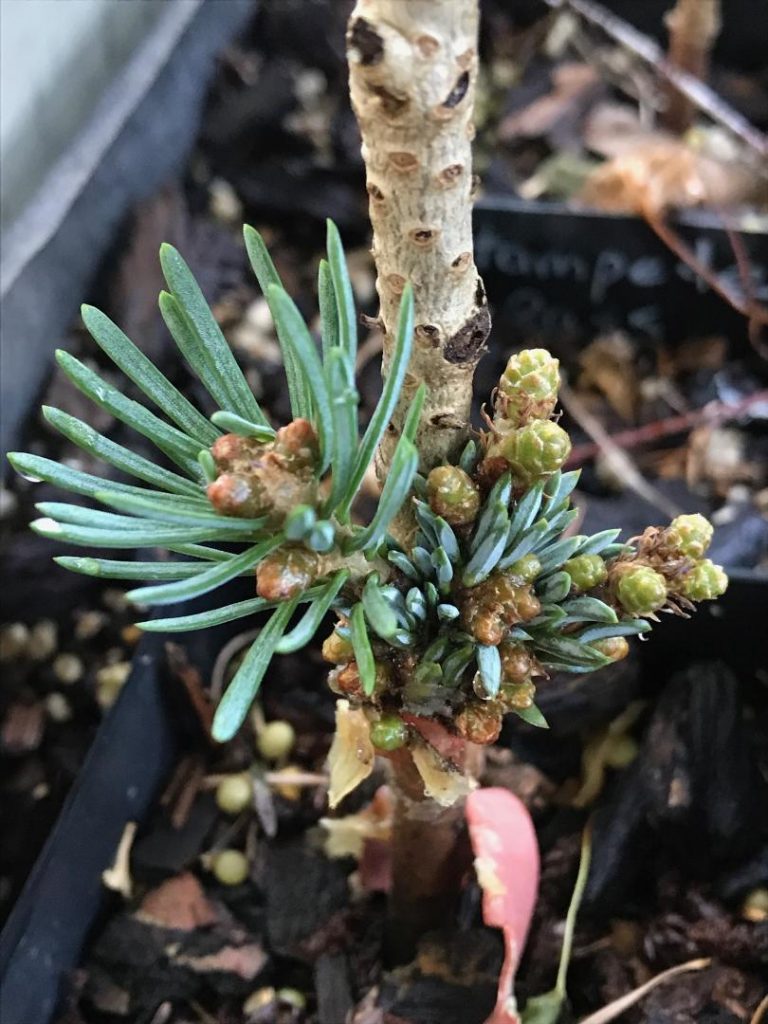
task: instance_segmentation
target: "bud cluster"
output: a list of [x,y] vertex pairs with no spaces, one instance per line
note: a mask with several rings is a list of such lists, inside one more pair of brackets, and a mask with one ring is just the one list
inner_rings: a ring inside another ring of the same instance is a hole
[[706,518],[698,514],[677,516],[667,528],[648,528],[639,539],[635,550],[627,557],[616,559],[609,569],[609,584],[614,600],[630,615],[649,616],[662,609],[682,613],[692,608],[694,602],[716,599],[726,591],[728,580],[723,569],[704,557],[712,538],[713,528]]
[[[413,287],[405,282],[386,382],[364,434],[359,436],[355,320],[346,298],[352,293],[338,230],[329,222],[327,259],[320,262],[318,290],[324,301],[320,347],[280,281],[260,234],[246,227],[245,245],[271,311],[285,361],[292,423],[273,431],[181,255],[169,246],[160,251],[168,290],[159,299],[165,322],[217,410],[210,417],[184,399],[107,317],[88,306],[82,311],[87,328],[104,351],[167,416],[167,423],[135,401],[123,418],[176,464],[172,470],[107,446],[87,425],[55,408],[44,413],[53,427],[88,453],[98,452],[152,488],[118,485],[34,454],[11,453],[12,464],[23,474],[92,497],[110,511],[42,501],[35,531],[76,545],[162,547],[184,554],[184,560],[148,566],[148,584],[128,592],[139,605],[168,605],[205,594],[255,568],[258,598],[187,615],[149,619],[142,628],[174,631],[219,624],[270,606],[272,612],[217,707],[211,735],[224,743],[238,731],[273,654],[288,654],[304,647],[331,609],[340,621],[323,647],[341,710],[350,747],[394,751],[407,744],[420,771],[441,775],[444,753],[425,738],[430,729],[482,743],[496,738],[504,712],[514,712],[532,724],[546,724],[535,704],[535,678],[550,672],[590,672],[627,655],[627,637],[647,631],[657,610],[684,612],[723,593],[728,581],[723,570],[705,557],[713,529],[701,516],[679,516],[665,529],[649,529],[632,545],[617,543],[618,529],[590,537],[570,535],[579,515],[569,504],[579,474],[561,471],[572,448],[567,434],[554,419],[559,383],[558,361],[541,348],[512,355],[497,386],[488,432],[468,443],[458,460],[420,477],[418,440],[428,383],[417,386],[404,417],[375,514],[365,526],[352,521],[352,510],[369,465],[397,409],[411,359],[415,315]],[[56,356],[65,374],[86,397],[111,407],[120,397],[111,384],[65,351]],[[132,560],[61,557],[60,564],[87,575],[135,579],[145,566]],[[355,774],[366,757],[349,762]],[[125,536],[126,518],[138,527]]]
[[299,505],[315,505],[318,495],[316,472],[319,454],[317,435],[307,420],[297,419],[278,430],[273,441],[264,442],[234,434],[225,434],[216,440],[211,451],[218,475],[207,487],[208,498],[215,509],[223,515],[249,518],[268,517],[273,526],[280,526],[293,508]]
[[[371,633],[374,678],[365,689],[350,636],[348,608],[340,611],[340,621],[323,646],[323,656],[335,666],[330,676],[332,690],[365,707],[374,748],[387,754],[410,742],[414,717],[437,719],[445,728],[472,743],[492,743],[498,738],[505,713],[515,713],[533,724],[546,724],[535,705],[537,679],[553,671],[588,672],[625,658],[629,652],[628,636],[646,632],[658,609],[680,610],[722,593],[727,582],[724,572],[704,558],[713,530],[702,516],[679,516],[666,528],[648,529],[635,545],[620,544],[617,529],[591,537],[568,537],[567,529],[577,516],[569,501],[579,473],[563,473],[557,468],[565,448],[547,461],[547,438],[560,428],[546,419],[519,422],[527,416],[551,412],[556,388],[556,363],[522,353],[512,361],[496,406],[505,413],[506,436],[495,435],[482,456],[469,444],[457,465],[440,465],[418,484],[414,507],[418,527],[408,551],[392,543],[386,553],[395,573],[379,590],[379,605],[360,595]],[[504,472],[495,479],[488,472],[489,452],[505,452]],[[519,401],[519,389],[531,385],[530,400]]]
[[511,470],[516,486],[524,488],[558,470],[566,462],[571,450],[570,438],[564,429],[550,419],[556,406],[559,384],[559,361],[543,349],[525,350],[510,357],[497,389],[490,432],[486,439],[486,451],[482,471],[487,479],[495,479],[507,470]]

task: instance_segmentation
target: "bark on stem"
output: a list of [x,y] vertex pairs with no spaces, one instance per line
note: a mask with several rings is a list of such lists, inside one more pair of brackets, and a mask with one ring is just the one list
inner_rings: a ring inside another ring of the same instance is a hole
[[386,377],[401,294],[407,280],[414,286],[416,321],[413,356],[393,422],[377,456],[377,472],[384,477],[415,389],[425,380],[429,390],[417,444],[426,470],[455,454],[465,438],[469,418],[473,374],[491,326],[484,290],[473,261],[471,141],[474,133],[473,112],[477,62],[478,0],[359,0],[350,18],[347,38],[351,99],[362,133],[381,318],[385,332],[383,372]]
[[392,759],[390,775],[395,802],[392,837],[392,881],[386,942],[386,958],[391,963],[409,962],[416,953],[418,939],[426,932],[444,926],[452,916],[462,876],[467,869],[470,859],[468,843],[464,842],[464,801],[442,808],[433,800],[425,798],[420,778],[407,751],[401,757]]
[[[412,357],[399,402],[376,459],[378,477],[384,480],[413,395],[423,381],[429,388],[417,439],[423,471],[456,456],[467,436],[475,366],[483,351],[491,325],[484,290],[473,260],[472,202],[475,185],[471,167],[474,98],[477,73],[478,0],[359,0],[350,18],[347,38],[351,100],[361,129],[382,326],[385,334],[382,372],[386,377],[403,288],[409,280],[414,290],[416,323]],[[392,760],[392,780],[396,803],[393,844],[393,885],[388,946],[391,960],[408,960],[421,933],[444,922],[450,913],[467,858],[462,857],[463,803],[445,809],[425,796],[420,777],[407,750]],[[401,516],[391,529],[400,541],[407,544],[410,517]],[[457,743],[466,772],[477,748]]]

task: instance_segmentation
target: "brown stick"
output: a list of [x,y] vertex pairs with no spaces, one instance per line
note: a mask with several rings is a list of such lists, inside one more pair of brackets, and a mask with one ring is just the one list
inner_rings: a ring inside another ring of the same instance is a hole
[[[612,442],[622,449],[629,450],[654,441],[676,434],[686,432],[701,424],[709,424],[714,425],[738,418],[750,409],[754,404],[768,403],[768,390],[761,390],[735,403],[712,402],[701,408],[653,422],[642,426],[611,434]],[[567,463],[567,468],[575,468],[592,459],[603,450],[599,443],[586,443],[573,447]]]
[[[710,54],[721,27],[720,0],[676,0],[675,5],[664,19],[669,32],[668,60],[674,67],[690,74],[703,81],[708,78]],[[695,109],[693,101],[667,80],[666,85],[667,106],[661,117],[663,125],[677,134],[682,134],[690,127]]]
[[593,0],[544,0],[550,7],[570,9],[587,22],[597,27],[618,44],[649,65],[665,80],[673,85],[694,104],[697,109],[738,138],[748,147],[743,157],[749,160],[751,168],[764,177],[766,173],[766,158],[768,154],[768,137],[754,126],[699,79],[673,65],[653,40]]
[[381,318],[385,329],[383,371],[386,376],[403,287],[410,280],[414,289],[416,320],[413,355],[393,424],[377,455],[377,472],[383,480],[415,390],[423,380],[430,387],[417,441],[424,470],[455,454],[466,437],[472,391],[472,378],[491,326],[483,288],[473,260],[471,146],[477,59],[478,0],[359,0],[350,18],[347,38],[351,99],[362,133]]
[[577,395],[566,384],[561,383],[559,398],[564,408],[594,440],[604,455],[609,466],[626,487],[672,519],[681,513],[680,509],[646,479],[626,452],[618,446],[608,432]]

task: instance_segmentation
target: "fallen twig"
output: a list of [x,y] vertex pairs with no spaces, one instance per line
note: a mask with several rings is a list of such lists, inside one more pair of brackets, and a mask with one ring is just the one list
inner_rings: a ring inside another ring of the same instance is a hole
[[598,1011],[581,1020],[579,1024],[608,1024],[636,1003],[642,999],[651,991],[659,985],[679,974],[708,967],[712,963],[709,958],[692,960],[664,971],[654,977],[644,984],[612,1002]]
[[[611,442],[623,450],[632,449],[646,443],[679,433],[686,432],[702,424],[710,424],[714,425],[738,418],[751,407],[764,402],[768,403],[768,388],[755,393],[734,404],[714,401],[699,409],[653,422],[640,427],[630,429],[611,435]],[[568,461],[568,468],[577,467],[592,459],[603,450],[599,442],[574,446]]]
[[218,654],[211,673],[210,694],[212,700],[218,700],[223,692],[226,680],[226,672],[232,660],[242,649],[259,635],[260,627],[236,635],[223,646]]
[[761,1024],[765,1019],[768,1008],[768,993],[761,1001],[757,1007],[750,1021],[750,1024]]
[[609,466],[630,490],[671,518],[677,516],[681,510],[654,486],[648,482],[627,454],[608,433],[596,417],[566,384],[561,384],[560,399],[563,406],[589,436],[593,438],[598,450],[604,455]]
[[137,829],[137,822],[131,821],[126,823],[118,846],[112,866],[102,872],[102,882],[106,888],[119,893],[127,900],[131,898],[132,892],[132,880],[130,872],[130,855]]
[[[302,787],[306,786],[310,787],[317,786],[327,787],[329,783],[329,778],[327,774],[302,771],[291,771],[285,770],[266,772],[263,777],[264,781],[270,785],[290,785]],[[230,776],[220,773],[207,776],[202,787],[206,790],[215,790],[221,782]]]
[[756,168],[761,175],[766,175],[766,160],[768,156],[768,137],[757,129],[704,83],[694,76],[680,69],[670,62],[660,47],[652,39],[592,0],[546,0],[550,7],[571,10],[582,18],[601,29],[605,34],[648,64],[681,94],[710,119],[720,124],[743,142],[760,160],[755,162]]

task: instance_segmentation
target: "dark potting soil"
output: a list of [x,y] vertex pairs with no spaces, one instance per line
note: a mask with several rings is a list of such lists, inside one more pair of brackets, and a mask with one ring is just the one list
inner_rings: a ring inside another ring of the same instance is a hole
[[[569,988],[573,1020],[617,998],[663,969],[695,958],[712,957],[710,967],[671,979],[623,1016],[631,1024],[732,1024],[748,1020],[768,987],[768,694],[758,608],[733,604],[743,630],[719,628],[718,609],[691,624],[667,624],[623,664],[591,678],[550,680],[542,690],[542,706],[553,727],[547,734],[510,722],[488,762],[485,782],[508,786],[524,798],[536,820],[543,861],[541,896],[517,987],[521,1001],[553,984],[566,910],[576,875],[580,833],[589,812],[596,811],[593,868],[577,931]],[[412,967],[386,973],[380,963],[385,901],[352,858],[332,859],[325,854],[323,767],[333,728],[333,701],[316,644],[306,653],[274,660],[258,708],[265,719],[289,721],[297,733],[294,749],[275,764],[259,756],[252,724],[227,747],[212,749],[200,727],[131,848],[131,898],[115,895],[113,911],[99,923],[65,999],[60,1024],[343,1023],[353,1010],[355,1024],[481,1024],[492,1005],[502,950],[498,934],[481,926],[478,887],[468,875],[452,932],[429,937]],[[343,45],[348,3],[267,2],[237,45],[224,54],[189,171],[134,211],[88,300],[101,307],[197,401],[205,400],[175,360],[155,304],[162,282],[156,256],[160,241],[174,242],[188,259],[264,406],[279,422],[289,417],[278,349],[238,237],[242,219],[264,230],[288,290],[308,316],[315,312],[314,278],[327,215],[336,220],[349,247],[359,306],[376,313],[358,135],[347,100]],[[669,338],[663,347],[632,336],[599,339],[578,355],[560,353],[579,402],[565,411],[577,447],[586,451],[579,501],[589,531],[622,524],[628,536],[665,517],[668,503],[720,517],[716,557],[747,568],[766,564],[766,403],[751,405],[737,421],[668,429],[671,418],[714,401],[739,402],[766,385],[765,365],[745,337]],[[15,592],[5,632],[0,739],[3,796],[0,901],[9,908],[73,780],[101,716],[118,690],[137,637],[119,588],[65,572],[52,564],[53,545],[25,530],[35,502],[53,497],[52,488],[15,481],[5,506],[3,569]],[[514,24],[502,2],[484,7],[483,47],[491,83],[477,151],[495,191],[510,193],[547,154],[553,137],[512,145],[497,138],[500,116],[520,106],[523,92],[505,83],[505,67],[534,49],[540,28]],[[654,490],[640,499],[605,458],[589,453],[583,406],[612,434],[656,426],[656,441],[641,434],[623,445]],[[233,818],[219,812],[213,795],[219,776],[247,769],[256,778],[253,808]],[[168,650],[171,667],[203,727],[211,679],[176,647]],[[54,375],[44,398],[121,440],[121,428]],[[98,467],[34,419],[26,448],[100,473]],[[494,337],[478,374],[478,395],[487,396],[510,351],[538,339]],[[250,878],[244,885],[222,886],[212,870],[215,852],[232,847],[247,852]],[[359,377],[366,417],[379,388],[376,340]],[[531,102],[550,85],[553,65],[534,61],[527,72]],[[378,774],[340,810],[348,815],[365,807],[384,778]],[[100,354],[76,326],[66,346],[98,364]],[[755,104],[765,79],[753,74],[741,94]],[[565,129],[578,132],[578,116],[566,111]]]

